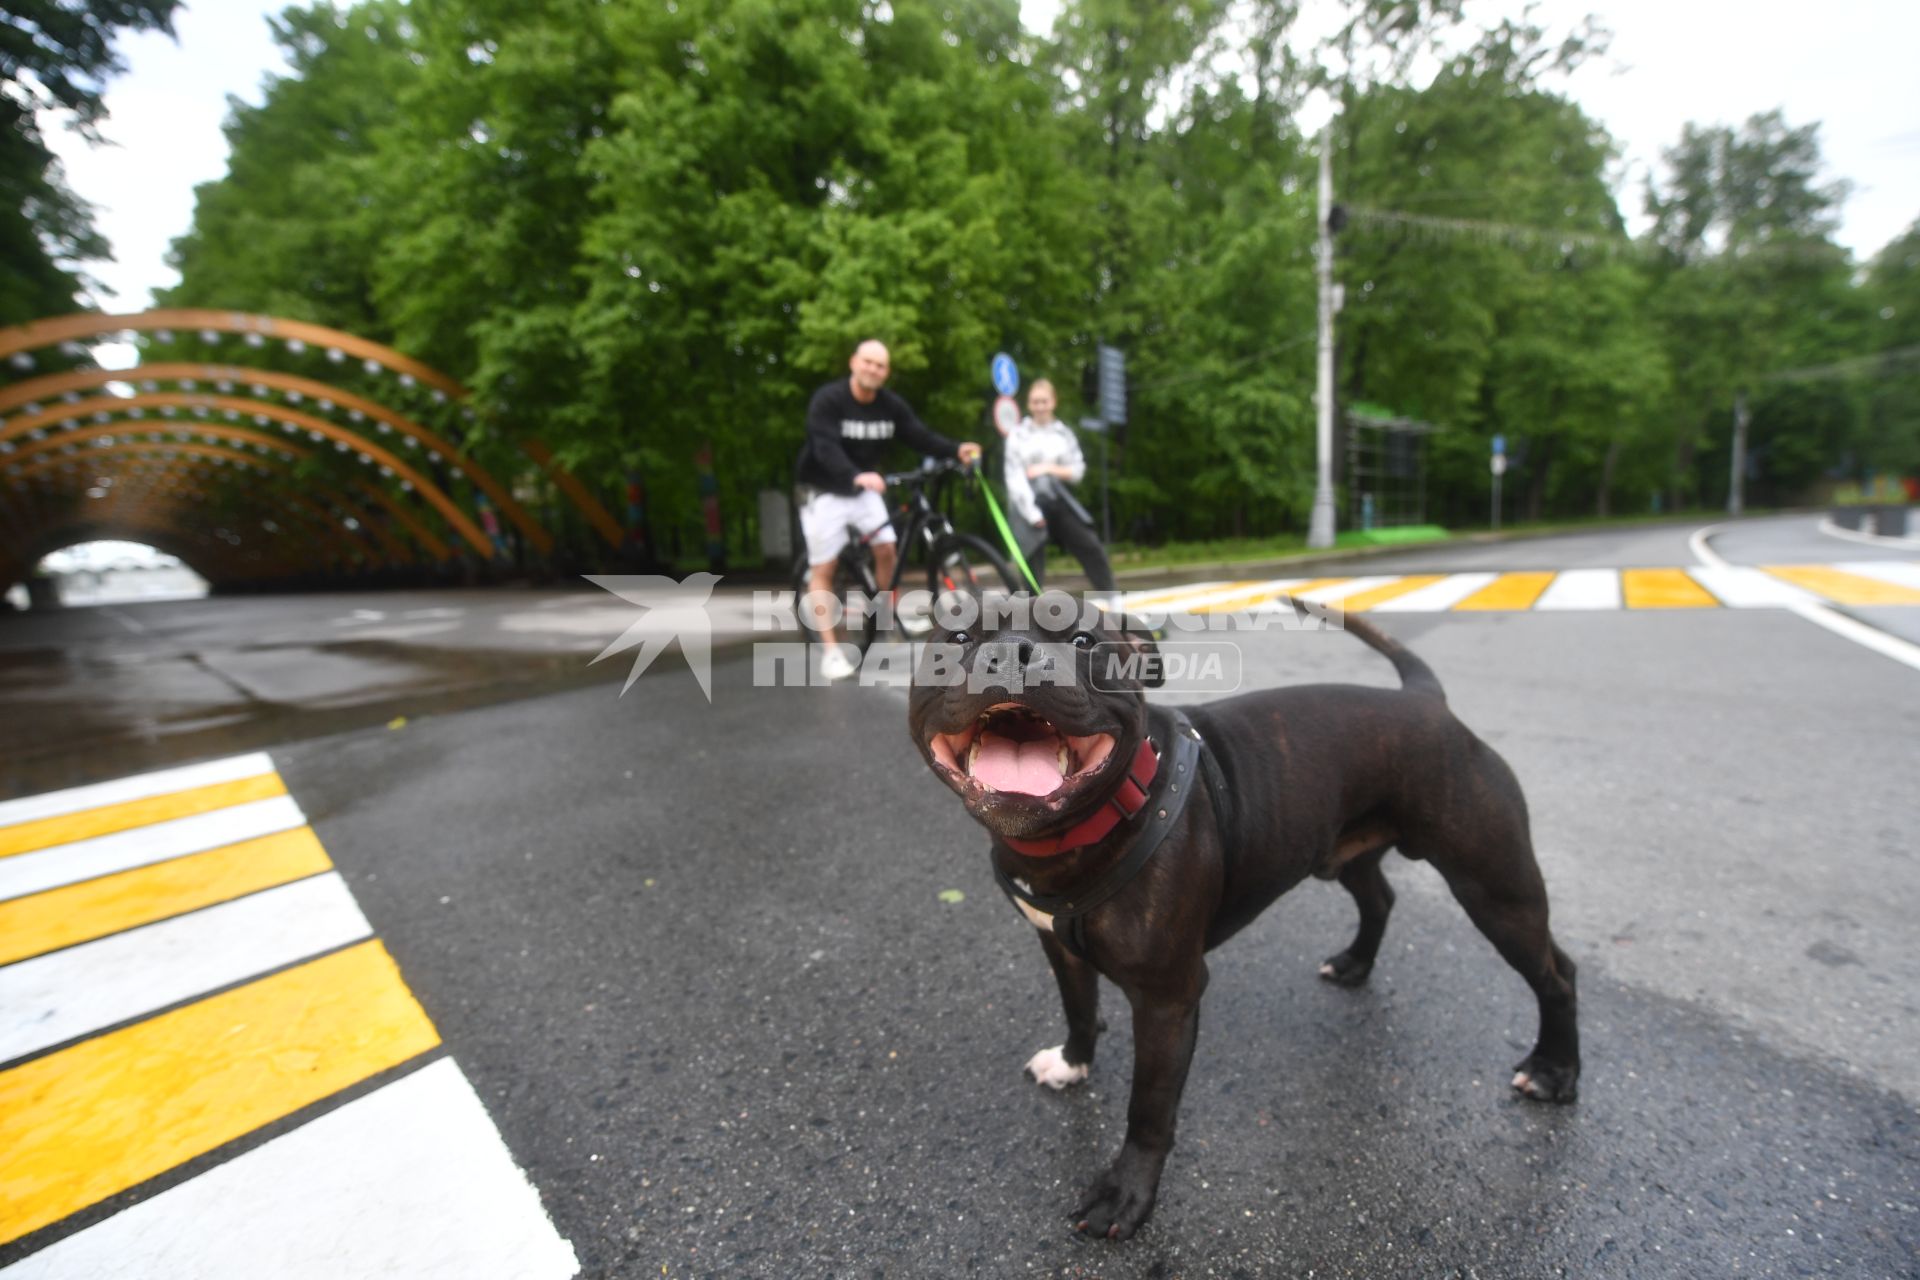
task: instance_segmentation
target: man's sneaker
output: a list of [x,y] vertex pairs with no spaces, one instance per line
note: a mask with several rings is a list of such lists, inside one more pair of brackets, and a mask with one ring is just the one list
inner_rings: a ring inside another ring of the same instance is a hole
[[855,674],[859,669],[858,665],[847,656],[842,646],[835,646],[827,650],[822,657],[821,674],[826,680],[837,681],[845,679]]
[[928,634],[932,629],[933,623],[930,614],[904,610],[896,610],[896,622],[901,631],[909,637],[919,637]]

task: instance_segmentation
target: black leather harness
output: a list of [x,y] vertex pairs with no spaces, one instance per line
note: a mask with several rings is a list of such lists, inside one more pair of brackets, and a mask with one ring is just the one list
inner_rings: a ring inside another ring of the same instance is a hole
[[1223,847],[1228,846],[1230,811],[1223,772],[1196,728],[1177,710],[1172,712],[1168,747],[1155,749],[1160,762],[1151,793],[1141,811],[1145,819],[1124,856],[1083,891],[1062,895],[1037,895],[1003,872],[995,859],[992,866],[997,882],[1011,900],[1050,920],[1047,926],[1033,919],[1037,927],[1048,927],[1064,947],[1076,957],[1087,957],[1084,918],[1126,886],[1143,868],[1177,824],[1204,770]]

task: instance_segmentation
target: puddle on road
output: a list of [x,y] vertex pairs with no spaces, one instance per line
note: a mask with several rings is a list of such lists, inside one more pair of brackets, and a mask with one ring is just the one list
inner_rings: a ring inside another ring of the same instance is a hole
[[439,714],[619,678],[618,664],[589,667],[583,654],[429,648],[371,638],[319,644],[285,643],[126,654],[51,647],[0,649],[0,799],[64,788],[198,759],[261,749],[286,742],[385,724],[394,717]]

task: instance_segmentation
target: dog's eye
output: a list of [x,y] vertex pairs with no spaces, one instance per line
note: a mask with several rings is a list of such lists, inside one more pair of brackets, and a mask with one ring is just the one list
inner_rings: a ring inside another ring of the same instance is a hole
[[969,633],[963,630],[950,633],[948,640],[951,644],[963,646],[971,643],[972,638]]
[[1096,644],[1096,639],[1090,632],[1080,631],[1073,636],[1071,642],[1076,649],[1086,650],[1092,648]]

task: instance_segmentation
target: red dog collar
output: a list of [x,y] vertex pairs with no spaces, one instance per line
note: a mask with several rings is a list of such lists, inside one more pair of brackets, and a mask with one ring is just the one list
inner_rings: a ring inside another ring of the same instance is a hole
[[1149,736],[1142,741],[1124,779],[1109,800],[1093,814],[1059,836],[1040,840],[1025,840],[1002,837],[1005,843],[1017,852],[1030,857],[1050,857],[1095,843],[1112,831],[1121,821],[1133,817],[1145,807],[1149,796],[1149,788],[1159,769],[1159,755]]

